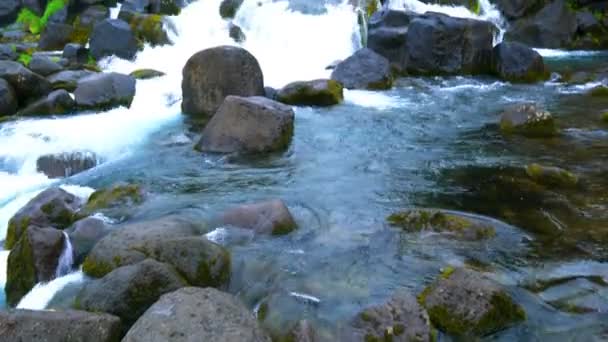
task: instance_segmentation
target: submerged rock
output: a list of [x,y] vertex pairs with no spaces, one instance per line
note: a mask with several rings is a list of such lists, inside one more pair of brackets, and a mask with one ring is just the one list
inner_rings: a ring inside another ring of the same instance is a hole
[[51,90],[50,83],[40,75],[34,73],[19,63],[11,61],[0,61],[0,77],[6,80],[14,89],[20,104],[24,104],[28,101],[37,99],[48,94]]
[[536,105],[528,103],[529,104],[519,104],[510,106],[502,112],[500,122],[500,131],[507,134],[519,134],[533,138],[543,138],[556,136],[559,131],[552,115],[548,112],[537,109]]
[[226,153],[236,152],[253,153],[260,153],[284,150],[288,147],[292,139],[294,122],[294,112],[290,107],[263,97],[246,97],[228,96],[222,105],[203,130],[202,136],[196,147],[199,151]]
[[17,305],[21,298],[27,294],[38,282],[44,282],[52,280],[56,275],[56,271],[59,259],[61,255],[65,241],[64,235],[61,231],[54,228],[41,228],[34,226],[29,226],[10,252],[7,265],[7,279],[5,289],[7,301],[11,306]]
[[136,79],[127,75],[116,73],[100,73],[88,76],[79,80],[74,93],[76,104],[80,107],[87,109],[107,109],[119,106],[123,106],[130,107],[132,101],[135,95],[136,87],[135,89]]
[[117,207],[130,207],[134,205],[141,204],[144,200],[144,193],[142,187],[136,184],[131,184],[117,183],[110,187],[101,189],[94,192],[89,198],[85,206],[84,211],[88,213],[96,212],[105,209],[109,209]]
[[503,42],[494,47],[493,53],[493,62],[492,64],[493,72],[501,78],[508,81],[515,82],[534,82],[547,80],[549,77],[549,73],[545,66],[542,56],[537,52],[523,44],[514,42]]
[[54,227],[59,229],[63,229],[71,225],[78,217],[77,212],[80,208],[82,203],[80,199],[60,188],[49,188],[36,196],[22,208],[9,220],[7,234],[5,244],[5,249],[12,249],[25,231],[29,226],[48,227]]
[[91,55],[97,60],[107,56],[115,55],[124,59],[131,59],[135,57],[138,49],[138,45],[134,34],[129,24],[122,20],[118,19],[105,19],[95,25],[91,34],[90,43],[90,47]]
[[380,55],[369,49],[363,48],[337,65],[332,73],[331,78],[343,84],[346,89],[390,89],[393,81],[389,61]]
[[202,341],[235,341],[270,342],[270,339],[260,327],[251,312],[232,295],[209,288],[201,288],[187,287],[162,296],[159,301],[150,307],[146,312],[133,326],[124,338],[122,342],[158,342],[170,340],[176,342],[187,342],[191,336],[195,336]]
[[310,81],[301,81],[290,83],[278,91],[277,96],[277,100],[284,103],[292,105],[315,106],[330,106],[338,104],[343,101],[343,87],[341,83],[335,80],[321,79]]
[[578,182],[578,177],[569,171],[556,167],[549,167],[534,163],[526,166],[526,174],[536,182],[547,186],[556,187],[571,188],[577,186]]
[[66,230],[72,244],[75,264],[80,264],[98,241],[110,233],[110,229],[103,220],[93,217],[88,217],[75,222],[72,226]]
[[287,335],[286,340],[292,342],[313,342],[317,341],[317,335],[315,330],[313,326],[309,322],[305,320],[300,320],[302,321],[297,322]]
[[163,72],[151,69],[139,69],[130,73],[130,76],[134,77],[135,79],[142,80],[150,79],[164,76],[166,74]]
[[341,341],[395,341],[393,342],[425,341],[429,342],[434,340],[429,318],[426,312],[419,304],[414,296],[403,290],[401,290],[391,297],[387,303],[365,309],[351,322],[352,331],[347,331],[342,334]]
[[91,152],[63,152],[65,153],[44,155],[38,158],[37,163],[37,171],[45,174],[50,178],[58,178],[69,177],[95,167],[97,164],[97,156]]
[[47,96],[32,103],[17,113],[19,116],[31,116],[54,115],[66,114],[72,112],[75,108],[75,102],[66,90],[61,89],[50,92]]
[[0,333],[3,341],[40,341],[42,337],[45,342],[74,342],[78,341],[115,342],[119,341],[121,336],[121,323],[119,318],[111,315],[72,310],[62,311],[41,311],[19,310],[10,310],[8,311],[0,311]]
[[281,235],[290,233],[298,227],[296,223],[284,202],[280,200],[272,200],[268,201],[243,205],[229,210],[223,213],[220,218],[221,224],[235,226],[241,228],[251,229],[258,233],[264,234]]
[[13,115],[16,111],[18,107],[18,103],[17,99],[16,94],[12,86],[5,80],[0,78],[0,117],[5,116]]
[[186,283],[172,266],[150,259],[146,259],[136,264],[117,268],[103,277],[88,283],[81,291],[76,299],[76,308],[94,312],[106,312],[120,317],[125,327],[129,327],[153,304],[164,294],[186,286]]
[[461,268],[457,269],[447,269],[441,277],[423,291],[419,297],[419,302],[428,310],[428,314],[434,326],[451,335],[472,337],[477,336],[484,336],[501,330],[525,320],[526,315],[522,307],[515,303],[509,295],[496,283],[478,273]]
[[197,53],[190,58],[183,69],[182,91],[183,95],[182,109],[183,113],[204,117],[211,117],[222,104],[227,96],[232,95],[245,97],[250,96],[264,96],[264,84],[262,71],[256,58],[247,51],[241,48],[228,46],[221,46],[204,50]]
[[459,239],[474,241],[488,239],[494,237],[496,233],[494,227],[488,224],[472,218],[454,213],[437,210],[417,209],[413,209],[395,213],[388,217],[388,222],[393,225],[409,231],[433,231],[446,234],[451,235]]

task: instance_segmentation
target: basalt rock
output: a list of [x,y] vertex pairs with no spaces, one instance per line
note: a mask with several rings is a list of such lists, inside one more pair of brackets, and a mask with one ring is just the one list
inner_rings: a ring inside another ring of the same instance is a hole
[[374,90],[383,89],[391,89],[393,78],[391,72],[390,64],[387,59],[367,48],[358,51],[348,58],[337,65],[332,73],[331,78],[341,83],[346,89],[370,89]]
[[85,213],[92,213],[102,211],[105,209],[122,208],[126,208],[141,204],[144,200],[145,195],[141,186],[134,184],[117,183],[107,188],[103,188],[96,191],[90,196],[83,210]]
[[76,104],[80,107],[86,109],[106,109],[121,106],[130,107],[132,101],[135,95],[136,87],[135,89],[136,80],[132,76],[116,73],[98,73],[79,79],[74,93]]
[[221,4],[220,5],[219,11],[222,18],[234,18],[235,15],[239,8],[243,2],[243,0],[223,0]]
[[20,105],[24,104],[29,101],[37,99],[48,94],[51,90],[51,85],[45,78],[29,70],[19,63],[11,61],[0,61],[0,77],[6,80],[14,89]]
[[16,19],[18,14],[19,9],[21,5],[21,1],[17,0],[3,0],[0,4],[0,27],[13,23]]
[[50,57],[38,54],[34,54],[28,66],[30,70],[42,76],[47,76],[60,71],[64,68],[53,60]]
[[56,90],[50,93],[45,97],[28,105],[28,106],[16,113],[20,116],[32,116],[55,115],[70,113],[75,109],[75,102],[66,90],[60,89],[61,90]]
[[530,83],[534,82],[547,80],[549,77],[549,72],[545,65],[542,57],[539,53],[528,47],[520,43],[514,42],[504,42],[497,45],[493,51],[493,59],[492,66],[493,72],[501,78],[508,81],[515,82],[526,82]]
[[85,70],[66,70],[53,74],[47,78],[51,85],[53,89],[63,89],[72,92],[76,89],[80,80],[95,74],[94,72]]
[[60,23],[49,22],[42,33],[40,39],[38,43],[38,48],[41,50],[62,50],[65,45],[71,41],[72,34],[74,29],[71,25],[64,24]]
[[138,49],[138,45],[134,34],[129,24],[122,20],[118,19],[107,19],[100,22],[95,25],[91,34],[90,43],[91,54],[96,60],[108,56],[115,55],[124,59],[133,59]]
[[64,153],[44,155],[38,158],[37,163],[37,171],[45,174],[50,178],[58,178],[69,177],[97,166],[97,158],[95,154],[91,152],[72,152],[70,153],[66,152]]
[[0,78],[0,117],[5,116],[13,115],[16,111],[18,107],[17,97],[13,88],[8,82]]

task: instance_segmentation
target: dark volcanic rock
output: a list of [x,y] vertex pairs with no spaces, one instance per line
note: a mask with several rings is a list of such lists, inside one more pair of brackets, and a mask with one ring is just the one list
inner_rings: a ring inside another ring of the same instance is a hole
[[112,315],[72,310],[64,311],[41,311],[19,310],[10,310],[8,311],[0,311],[0,336],[3,341],[35,341],[56,342],[119,342],[121,335],[121,323],[119,318]]
[[0,61],[0,78],[2,78],[9,82],[15,91],[17,95],[19,103],[23,104],[30,100],[37,99],[48,94],[51,90],[51,86],[49,82],[41,76],[32,72],[19,63],[11,61]]
[[235,42],[240,43],[244,42],[246,39],[246,37],[244,33],[240,27],[232,23],[230,23],[229,28],[229,35]]
[[[82,64],[86,64],[88,61],[89,53],[89,49],[86,48],[79,44],[71,43],[65,45],[62,56],[66,59],[71,63]],[[74,71],[78,73],[78,70]]]
[[32,103],[25,108],[19,111],[17,115],[24,116],[47,115],[65,114],[72,112],[75,108],[75,102],[66,90],[60,89],[61,90],[56,90],[50,93],[45,97],[37,101]]
[[198,52],[190,58],[183,69],[182,91],[183,95],[182,109],[183,113],[205,117],[209,117],[215,113],[228,95],[245,96],[264,96],[264,84],[262,71],[255,57],[242,48],[227,46],[221,46]]
[[96,24],[93,29],[90,40],[90,46],[91,54],[96,60],[106,56],[115,55],[124,59],[132,59],[136,54],[138,49],[138,45],[133,32],[129,24],[122,20],[118,19],[106,19]]
[[409,24],[418,14],[410,12],[391,10],[385,8],[373,14],[369,21],[368,44],[368,48],[388,59],[392,68],[401,74],[405,73],[407,67],[406,44],[406,37],[408,30],[407,28]]
[[82,290],[76,299],[76,307],[94,312],[106,312],[120,317],[124,325],[129,327],[153,304],[164,294],[178,289],[187,285],[172,266],[151,259],[147,259],[136,264],[117,268],[100,279],[95,280],[87,284]]
[[251,97],[247,98],[234,96],[228,96],[222,105],[206,126],[203,132],[202,137],[196,147],[200,151],[227,153],[234,152],[259,153],[283,150],[289,146],[293,134],[294,112],[290,107],[263,97]]
[[343,84],[346,89],[389,89],[392,85],[392,76],[389,61],[382,56],[367,48],[363,48],[342,62],[338,64],[332,73],[331,78]]
[[27,294],[38,282],[49,281],[55,278],[58,263],[65,241],[64,235],[61,231],[54,228],[41,228],[34,226],[30,226],[14,246],[9,255],[7,266],[7,280],[5,289],[7,301],[11,306],[15,306],[23,296]]
[[86,256],[97,242],[104,237],[110,232],[110,229],[103,220],[93,217],[87,217],[76,222],[69,228],[66,231],[70,238],[74,252],[74,258],[75,264],[81,264]]
[[544,0],[494,0],[498,8],[505,17],[509,19],[518,19],[528,15],[532,14],[536,11],[540,10],[546,1]]
[[60,188],[49,188],[36,196],[22,208],[9,220],[7,234],[5,244],[5,248],[10,249],[14,246],[28,227],[32,225],[40,227],[54,227],[60,229],[64,229],[73,223],[77,217],[77,212],[82,204],[80,199]]
[[132,76],[115,73],[99,73],[80,79],[74,92],[76,104],[80,107],[84,108],[101,109],[105,109],[120,106],[130,107],[132,101],[135,95],[135,88],[136,80]]
[[0,78],[0,117],[9,115],[13,115],[16,111],[18,106],[17,98],[14,90],[12,86],[5,80]]
[[42,76],[47,76],[60,71],[63,69],[61,65],[51,59],[50,57],[38,54],[34,54],[28,66],[30,70]]
[[277,94],[277,100],[284,103],[292,105],[315,106],[330,106],[338,104],[343,101],[343,87],[341,83],[335,80],[323,79],[317,79],[319,80],[305,81],[299,81],[291,83],[279,90]]
[[158,302],[151,306],[129,331],[122,342],[158,342],[165,341],[184,342],[189,341],[189,336],[196,336],[199,341],[231,341],[270,342],[270,338],[266,334],[258,325],[257,321],[249,310],[232,295],[209,288],[201,288],[187,287],[162,296]]
[[222,214],[220,220],[223,225],[230,225],[242,228],[251,229],[257,233],[279,235],[286,234],[296,229],[297,225],[284,202],[280,200],[273,200],[269,201],[261,202],[244,205],[228,210]]
[[83,70],[66,70],[51,75],[46,79],[50,82],[53,89],[64,89],[73,92],[77,87],[79,80],[89,76],[97,74],[91,71]]
[[141,186],[134,184],[128,184],[119,182],[107,188],[103,188],[96,191],[90,196],[83,211],[90,214],[96,212],[106,209],[121,208],[128,208],[143,202],[145,194]]
[[494,48],[493,55],[493,61],[492,66],[493,72],[503,79],[513,82],[533,82],[542,81],[548,79],[549,73],[544,63],[542,56],[537,52],[523,44],[515,42],[504,42],[499,44]]
[[[0,60],[9,60],[13,61],[18,59],[19,55],[16,50],[16,45],[14,48],[12,45],[8,44],[0,44]],[[1,35],[0,38],[2,38]]]
[[69,43],[73,32],[73,27],[70,25],[59,23],[49,22],[42,33],[40,39],[38,43],[38,48],[41,50],[61,50],[64,48],[65,44]]
[[16,19],[18,14],[19,9],[21,5],[21,1],[17,0],[2,0],[0,3],[0,27],[13,23]]
[[222,18],[234,18],[235,15],[239,8],[243,2],[243,0],[223,0],[221,4],[220,5],[219,11]]
[[97,165],[97,158],[95,154],[91,152],[74,152],[68,153],[64,153],[44,155],[38,158],[37,163],[37,171],[45,174],[50,178],[58,178],[69,177],[75,174],[85,171],[94,167]]

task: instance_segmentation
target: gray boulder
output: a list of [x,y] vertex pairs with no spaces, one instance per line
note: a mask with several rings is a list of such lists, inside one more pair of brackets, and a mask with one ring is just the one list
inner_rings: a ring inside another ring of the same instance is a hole
[[58,178],[69,177],[97,166],[97,156],[91,152],[66,152],[62,153],[43,155],[37,159],[37,171],[45,174],[50,178]]
[[546,80],[549,76],[548,70],[545,66],[542,56],[539,53],[523,44],[515,42],[502,42],[495,47],[493,51],[493,57],[492,68],[494,73],[501,78],[513,82],[528,82],[528,83]]
[[342,62],[338,64],[332,73],[331,78],[341,83],[346,89],[388,89],[392,87],[392,77],[390,65],[388,60],[382,56],[367,48],[363,48]]
[[74,92],[75,100],[78,107],[89,109],[107,109],[119,106],[123,106],[130,107],[132,101],[135,95],[136,87],[135,89],[136,82],[135,78],[131,76],[117,73],[98,73],[86,77],[79,80],[76,88]]
[[[79,44],[73,43],[69,43],[63,48],[63,52],[62,57],[66,59],[71,63],[78,64],[85,64],[88,62],[89,52],[90,50]],[[80,70],[76,70],[73,72],[77,72]]]
[[5,26],[14,22],[17,17],[21,5],[21,1],[17,0],[3,0],[0,4],[0,27]]
[[248,204],[233,208],[228,210],[221,215],[220,220],[221,224],[235,226],[240,228],[251,229],[257,233],[279,235],[286,234],[296,229],[297,225],[285,203],[280,200],[269,200],[271,201],[260,202],[252,204]]
[[25,295],[39,282],[44,282],[52,280],[56,275],[56,271],[59,259],[63,250],[65,239],[64,235],[61,231],[54,228],[41,228],[34,226],[29,226],[9,254],[7,266],[7,279],[5,289],[7,301],[11,306],[17,305],[20,299]]
[[245,50],[241,48],[229,46],[221,46],[198,52],[190,58],[183,69],[182,93],[183,93],[182,109],[183,113],[205,117],[209,117],[215,113],[228,95],[245,96],[264,96],[264,84],[262,71],[255,57]]
[[93,217],[87,217],[76,222],[69,228],[65,230],[70,239],[74,253],[74,258],[75,264],[79,264],[83,262],[85,258],[97,242],[110,233],[110,229],[103,220]]
[[83,70],[66,70],[53,74],[47,78],[51,85],[53,89],[63,89],[72,92],[76,89],[79,81],[84,78],[88,76],[95,75],[96,73],[91,71]]
[[28,66],[30,70],[42,76],[47,76],[60,71],[64,68],[49,57],[44,55],[38,54],[34,54]]
[[368,29],[368,48],[379,54],[389,60],[391,66],[397,73],[402,74],[406,73],[407,65],[406,47],[408,26],[413,19],[419,15],[415,13],[395,10],[390,10],[385,8],[373,14],[369,20]]
[[187,287],[165,295],[147,310],[145,314],[135,323],[124,338],[123,342],[162,342],[170,340],[174,342],[184,342],[191,341],[194,335],[198,341],[233,341],[270,342],[270,338],[266,334],[259,326],[252,313],[230,294],[224,293],[211,288],[201,288]]
[[283,150],[289,146],[293,134],[294,112],[290,107],[263,97],[251,97],[247,98],[234,96],[228,96],[222,105],[203,130],[202,137],[196,147],[199,151],[227,153],[234,152],[259,153]]
[[129,24],[122,20],[118,19],[105,19],[95,25],[91,34],[90,45],[91,55],[97,60],[107,56],[115,55],[124,59],[133,59],[137,53],[138,45],[134,34]]
[[131,326],[142,314],[164,294],[178,289],[187,285],[174,268],[167,264],[150,259],[146,259],[136,264],[117,268],[100,279],[95,280],[87,284],[81,291],[76,299],[76,307],[88,311],[109,313],[121,318],[122,323],[127,327]]
[[16,46],[14,46],[10,44],[0,44],[0,60],[9,60],[13,61],[18,59],[19,55],[16,50]]
[[60,89],[61,90],[56,90],[50,93],[45,97],[34,102],[18,112],[17,114],[21,116],[30,116],[53,115],[65,114],[72,112],[75,108],[75,102],[66,90]]
[[9,220],[7,234],[5,244],[5,249],[12,249],[17,242],[28,227],[32,225],[40,227],[54,227],[60,229],[68,228],[77,218],[77,212],[80,208],[82,204],[80,199],[60,188],[54,187],[42,192],[35,197],[22,208]]
[[277,94],[277,100],[286,104],[304,106],[330,106],[338,104],[343,101],[343,87],[341,83],[337,81],[329,79],[316,79],[318,80],[306,81],[299,81],[291,83],[279,90]]
[[72,25],[54,22],[48,22],[44,30],[41,34],[40,39],[38,43],[38,48],[41,50],[62,50],[66,44],[70,42],[74,30]]
[[10,310],[8,311],[0,311],[0,340],[5,341],[33,341],[56,342],[119,342],[121,335],[121,323],[119,318],[112,315],[72,310],[62,311],[41,311],[19,310]]
[[24,104],[31,100],[35,100],[48,94],[51,90],[51,85],[46,79],[24,67],[23,65],[17,62],[9,61],[0,61],[0,77],[6,80],[14,89],[20,104]]
[[18,103],[17,99],[16,94],[12,86],[5,80],[0,78],[0,117],[4,116],[13,115],[16,111],[18,107]]

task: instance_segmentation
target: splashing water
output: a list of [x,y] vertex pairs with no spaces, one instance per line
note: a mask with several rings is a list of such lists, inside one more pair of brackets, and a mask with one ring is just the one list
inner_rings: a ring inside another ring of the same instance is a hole
[[70,284],[81,283],[84,279],[83,271],[77,271],[55,279],[47,283],[39,283],[23,297],[17,306],[18,309],[41,310],[45,309],[57,293]]
[[64,275],[68,274],[72,270],[74,259],[74,254],[72,246],[69,235],[65,232],[63,232],[64,238],[64,247],[62,252],[58,261],[56,272],[56,278],[62,277]]
[[474,13],[464,6],[456,6],[433,4],[429,4],[416,0],[390,0],[389,4],[389,8],[412,11],[417,13],[434,12],[442,13],[454,17],[466,18],[483,20],[491,22],[498,28],[498,32],[494,40],[495,45],[501,42],[507,29],[507,23],[499,10],[488,0],[479,0],[479,14]]

